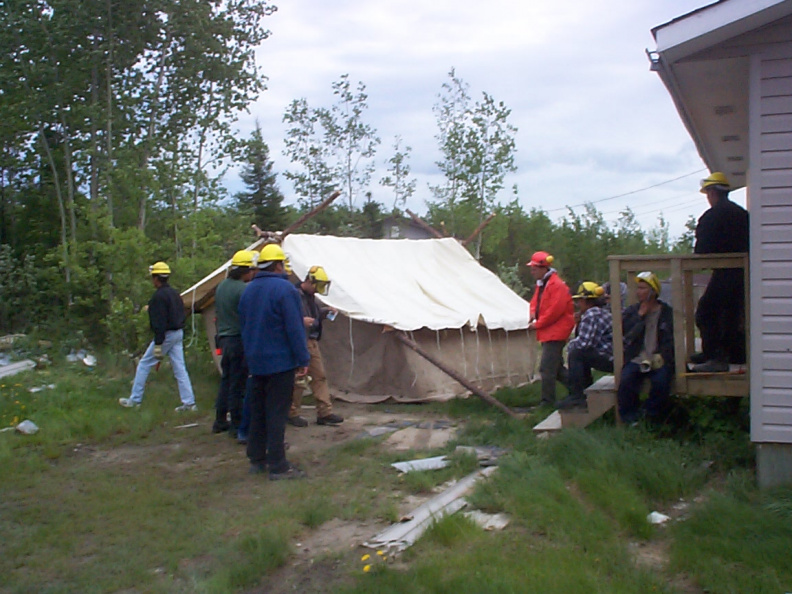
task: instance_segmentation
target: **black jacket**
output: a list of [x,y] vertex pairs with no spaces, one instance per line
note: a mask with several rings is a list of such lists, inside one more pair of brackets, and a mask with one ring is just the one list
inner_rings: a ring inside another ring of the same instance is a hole
[[738,253],[749,252],[749,216],[747,211],[727,198],[722,198],[715,205],[703,213],[698,221],[695,233],[696,237],[694,253],[699,254]]
[[[624,362],[627,363],[640,354],[644,342],[645,322],[644,318],[638,314],[639,304],[634,304],[625,309],[623,316],[624,354]],[[673,316],[672,308],[666,303],[659,301],[661,308],[660,316],[658,320],[657,341],[657,350],[662,356],[666,365],[674,366],[674,349]]]
[[151,329],[154,333],[154,341],[156,345],[161,345],[164,340],[166,331],[183,329],[186,317],[184,306],[180,294],[169,285],[165,284],[157,288],[148,305],[148,310]]

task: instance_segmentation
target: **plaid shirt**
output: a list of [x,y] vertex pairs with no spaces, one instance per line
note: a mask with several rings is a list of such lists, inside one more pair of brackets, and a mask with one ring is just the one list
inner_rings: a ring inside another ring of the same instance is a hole
[[583,350],[592,349],[597,353],[613,360],[612,315],[609,307],[591,307],[582,315],[576,331],[576,337],[569,342],[567,350]]

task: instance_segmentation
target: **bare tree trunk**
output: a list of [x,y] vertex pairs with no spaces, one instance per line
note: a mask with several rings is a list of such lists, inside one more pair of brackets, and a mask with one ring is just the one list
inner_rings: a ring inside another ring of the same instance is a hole
[[[167,51],[171,36],[170,28],[168,29],[163,45],[161,54],[157,79],[153,94],[151,112],[144,149],[144,153],[141,162],[141,168],[145,170],[148,166],[148,162],[151,156],[153,146],[156,122],[159,93],[164,80]],[[138,226],[141,231],[145,230],[146,220],[146,210],[148,199],[146,192],[144,192],[139,205]]]
[[111,177],[110,170],[112,166],[112,152],[113,154],[112,133],[113,114],[112,73],[113,69],[114,49],[113,40],[114,40],[112,16],[112,0],[107,0],[106,4],[107,8],[107,37],[109,41],[106,65],[106,136],[106,168],[107,166],[105,186],[110,228],[114,228],[114,207],[110,181]]
[[[67,233],[67,221],[66,210],[64,205],[63,196],[57,169],[51,149],[47,140],[43,125],[39,122],[39,135],[41,139],[53,177],[53,182],[57,199],[59,211],[61,227],[61,242],[64,265],[64,271],[67,287],[70,287],[70,266]],[[73,301],[70,289],[67,297],[69,305]]]

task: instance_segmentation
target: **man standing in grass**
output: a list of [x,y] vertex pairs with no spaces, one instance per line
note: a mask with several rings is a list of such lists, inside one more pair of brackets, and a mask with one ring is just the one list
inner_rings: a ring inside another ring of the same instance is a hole
[[[308,350],[311,355],[308,372],[311,389],[316,403],[317,425],[340,425],[344,419],[340,415],[334,414],[323,362],[319,346],[322,333],[322,321],[330,314],[335,315],[337,311],[318,305],[315,299],[315,294],[328,295],[331,282],[322,266],[312,266],[305,278],[298,287],[301,299],[304,324],[308,338]],[[295,427],[304,427],[308,425],[308,421],[299,415],[304,387],[304,382],[295,382],[288,422]]]
[[583,282],[579,287],[577,292],[572,298],[578,303],[580,317],[575,336],[567,345],[568,365],[569,395],[557,405],[558,409],[588,408],[584,390],[593,383],[592,369],[607,372],[613,372],[612,313],[605,303],[605,290],[594,282]]
[[[238,308],[240,299],[247,283],[251,280],[256,272],[255,266],[258,260],[258,252],[240,250],[234,254],[227,277],[218,285],[215,294],[217,342],[216,346],[221,352],[221,380],[216,402],[216,417],[212,427],[213,434],[228,431],[232,438],[236,438],[242,419],[242,406],[248,373],[242,342]],[[230,414],[230,424],[227,418]]]
[[537,284],[530,305],[531,318],[527,328],[536,330],[537,340],[542,344],[542,352],[540,364],[540,374],[542,379],[541,404],[555,406],[556,380],[567,386],[567,372],[563,360],[563,348],[574,327],[574,308],[569,289],[551,265],[554,258],[546,252],[540,251],[535,253],[527,264]]
[[[651,272],[641,272],[636,277],[638,302],[625,310],[623,315],[624,355],[625,364],[622,370],[617,394],[620,417],[626,423],[635,423],[645,416],[650,421],[661,422],[667,410],[671,385],[674,375],[674,344],[672,307],[658,299],[661,289],[659,279]],[[642,408],[639,399],[644,378],[650,380],[649,396]]]
[[259,271],[245,289],[239,303],[239,318],[245,355],[251,376],[249,387],[250,424],[247,446],[247,454],[251,464],[250,473],[269,472],[270,480],[301,478],[305,474],[288,462],[285,455],[285,429],[294,383],[295,375],[305,375],[310,359],[298,291],[288,280],[285,270],[286,255],[278,244],[267,244],[261,251],[258,266]]
[[174,409],[178,412],[197,411],[194,394],[186,367],[183,348],[183,330],[186,317],[183,302],[179,293],[169,285],[170,267],[164,262],[160,261],[149,267],[152,282],[156,289],[148,305],[148,311],[151,329],[154,333],[154,340],[150,343],[137,368],[130,398],[119,398],[119,404],[127,408],[136,407],[141,404],[147,378],[151,370],[167,355],[170,359],[174,375],[176,379],[182,404]]

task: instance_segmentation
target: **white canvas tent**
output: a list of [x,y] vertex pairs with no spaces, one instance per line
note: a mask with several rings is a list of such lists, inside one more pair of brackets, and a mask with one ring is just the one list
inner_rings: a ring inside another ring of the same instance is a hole
[[[462,386],[395,339],[392,331],[403,331],[433,356],[484,390],[502,386],[523,384],[532,378],[535,365],[535,342],[527,330],[529,305],[480,264],[455,239],[381,240],[290,234],[282,244],[297,277],[304,278],[311,265],[323,265],[332,282],[329,295],[320,299],[341,313],[334,322],[325,321],[320,344],[331,389],[337,398],[360,401],[378,401],[391,398],[401,401],[424,401],[450,398],[467,392]],[[208,336],[214,337],[213,289],[225,277],[229,261],[181,295],[187,308],[204,315]]]

